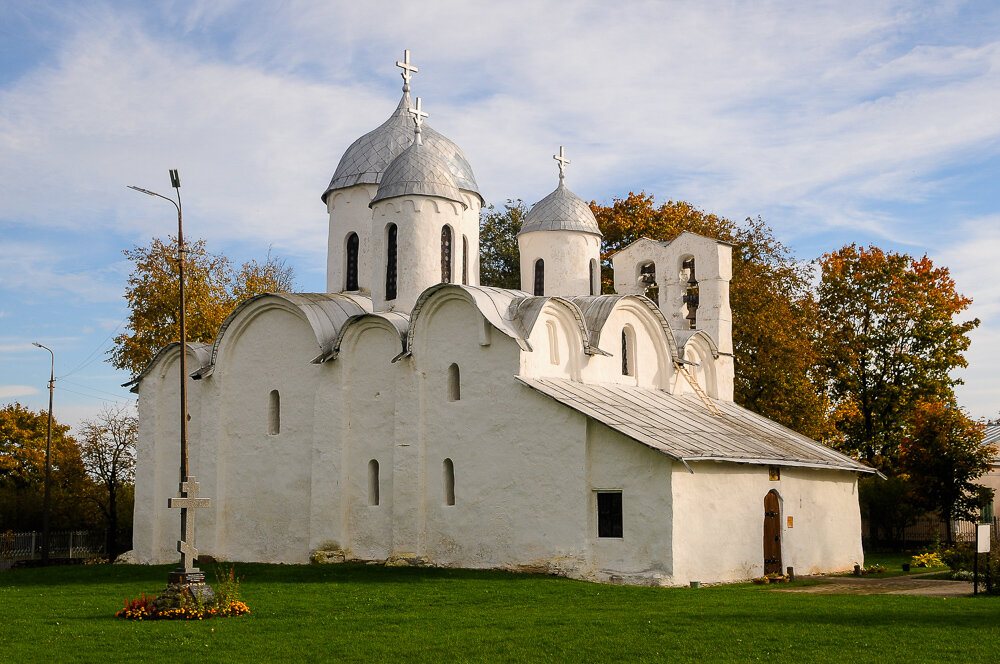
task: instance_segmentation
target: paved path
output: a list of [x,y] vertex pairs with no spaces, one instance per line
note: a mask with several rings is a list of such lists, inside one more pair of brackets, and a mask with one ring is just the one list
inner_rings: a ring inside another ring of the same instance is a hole
[[[961,581],[926,579],[919,575],[910,575],[884,578],[872,577],[841,577],[821,576],[799,577],[821,582],[815,585],[775,590],[781,592],[827,594],[887,594],[947,597],[970,595],[974,592],[972,582]],[[980,590],[984,592],[985,586],[980,583]]]

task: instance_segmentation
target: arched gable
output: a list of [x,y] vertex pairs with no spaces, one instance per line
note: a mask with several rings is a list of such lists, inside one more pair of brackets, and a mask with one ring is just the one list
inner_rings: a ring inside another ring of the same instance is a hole
[[[121,386],[125,387],[131,387],[130,392],[138,393],[139,383],[150,375],[154,375],[161,380],[171,364],[179,355],[180,342],[170,342],[161,348],[154,356],[138,376]],[[192,363],[188,365],[189,374],[194,374],[209,364],[211,360],[211,344],[196,342],[187,342],[187,349],[188,360]]]
[[277,309],[285,311],[299,318],[310,326],[321,355],[327,352],[349,317],[372,312],[371,301],[367,297],[356,294],[288,293],[273,294],[269,293],[255,296],[244,301],[229,315],[220,328],[213,345],[209,364],[196,373],[195,377],[200,378],[211,374],[225,349],[235,343],[252,322],[263,313]]
[[530,350],[525,334],[510,316],[511,307],[517,300],[531,296],[524,292],[490,287],[440,283],[425,289],[418,299],[410,315],[405,347],[405,352],[413,352],[417,325],[436,308],[450,299],[461,298],[472,303],[493,328],[511,338],[524,350]]
[[601,295],[599,296],[584,296],[569,298],[582,312],[590,338],[590,342],[594,348],[599,348],[603,327],[614,310],[623,307],[634,311],[646,321],[651,333],[660,338],[668,351],[670,361],[678,357],[678,349],[670,327],[657,305],[648,298],[640,295]]
[[409,317],[399,312],[377,312],[354,315],[347,319],[331,344],[328,351],[319,355],[313,362],[320,363],[337,359],[345,343],[349,344],[352,337],[356,339],[368,329],[379,328],[385,329],[395,334],[400,339],[400,354],[406,351],[407,334],[409,327]]
[[564,324],[576,326],[577,330],[576,336],[579,340],[579,348],[589,355],[602,352],[592,343],[583,313],[577,305],[569,298],[554,296],[529,296],[513,304],[510,315],[521,330],[525,338],[529,338],[533,335],[539,320],[546,317],[541,315],[547,310],[552,315],[562,320]]
[[681,347],[682,357],[691,375],[705,391],[709,395],[715,398],[719,398],[718,374],[715,360],[719,357],[719,350],[710,335],[703,331],[699,330],[687,336]]

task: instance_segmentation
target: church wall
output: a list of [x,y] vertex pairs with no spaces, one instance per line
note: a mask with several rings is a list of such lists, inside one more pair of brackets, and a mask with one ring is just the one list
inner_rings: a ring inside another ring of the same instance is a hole
[[[600,581],[618,577],[633,583],[670,584],[673,567],[672,555],[673,513],[671,497],[671,473],[672,459],[634,441],[598,422],[588,419],[587,434],[587,496],[582,497],[588,504],[587,534],[590,552],[590,563]],[[598,537],[598,492],[620,492],[622,496],[622,538]]]
[[[468,241],[468,280],[466,285],[480,285],[479,228],[481,204],[478,195],[463,191],[462,197],[469,207],[462,213],[461,233]],[[462,283],[462,263],[459,261],[454,283]],[[458,261],[462,260],[461,253],[462,247],[461,236],[456,243],[458,254]]]
[[[843,570],[862,560],[860,520],[855,477],[853,473],[781,467],[779,481],[770,480],[767,466],[714,462],[692,462],[693,475],[680,465],[675,465],[672,479],[674,516],[674,580],[678,585],[693,581],[728,583],[763,575],[763,527],[765,495],[772,489],[778,491],[781,508],[782,569],[792,565],[798,574]],[[787,516],[793,516],[793,528],[787,528]]]
[[368,206],[377,191],[377,184],[362,184],[331,192],[327,199],[329,218],[327,274],[327,292],[333,293],[345,290],[346,278],[346,244],[348,235],[353,231],[359,235],[359,253],[358,276],[360,291],[367,293],[371,291],[372,258],[371,225],[372,214]]
[[[626,301],[618,303],[602,327],[598,346],[611,356],[594,355],[587,358],[582,375],[584,383],[611,383],[659,389],[671,390],[674,372],[662,328],[649,312]],[[629,343],[634,346],[630,354],[630,376],[622,373],[622,333],[627,327],[629,331]]]
[[600,259],[600,237],[594,234],[575,231],[535,231],[518,235],[518,242],[520,255],[521,289],[534,294],[535,262],[541,258],[544,262],[544,296],[588,296],[592,294],[590,279],[590,261]]
[[[441,298],[417,329],[420,338],[412,358],[420,408],[416,445],[423,451],[420,461],[422,543],[420,552],[435,564],[469,567],[524,567],[546,570],[553,566],[580,567],[586,548],[586,511],[583,442],[585,435],[585,418],[513,380],[518,364],[519,349],[511,339],[494,331],[487,346],[481,345],[476,331],[481,315],[464,297]],[[452,362],[458,365],[461,378],[460,400],[449,399],[448,371]],[[454,505],[448,505],[444,459],[452,460],[454,471]]]
[[[318,387],[319,368],[309,362],[319,349],[310,326],[304,319],[280,307],[251,310],[242,325],[230,327],[220,346],[219,359],[211,380],[218,383],[223,397],[219,411],[220,425],[217,459],[220,493],[218,513],[222,527],[218,530],[215,555],[224,559],[269,562],[307,562],[309,553],[309,516],[313,423],[313,399]],[[269,400],[272,389],[279,391],[280,423],[277,433],[269,433]]]

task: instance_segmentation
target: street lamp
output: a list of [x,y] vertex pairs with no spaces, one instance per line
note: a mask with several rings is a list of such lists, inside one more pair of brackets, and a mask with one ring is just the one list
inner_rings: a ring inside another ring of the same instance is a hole
[[51,360],[49,390],[49,402],[45,465],[43,511],[42,550],[42,559],[43,565],[47,565],[49,560],[50,512],[50,488],[52,421],[54,382],[54,352],[49,348],[37,342],[31,342],[35,346],[50,351]]
[[129,185],[130,189],[169,201],[177,211],[178,227],[179,313],[180,335],[180,429],[181,446],[179,498],[168,498],[168,507],[179,507],[181,511],[181,539],[178,543],[178,550],[181,554],[181,566],[169,575],[169,583],[195,584],[202,587],[193,591],[199,595],[204,592],[204,574],[195,567],[197,552],[194,546],[194,513],[187,510],[209,506],[209,499],[198,497],[198,484],[195,477],[188,475],[187,410],[186,329],[185,306],[184,256],[186,250],[184,245],[179,175],[177,169],[169,169],[171,185],[176,191],[176,200],[140,187]]

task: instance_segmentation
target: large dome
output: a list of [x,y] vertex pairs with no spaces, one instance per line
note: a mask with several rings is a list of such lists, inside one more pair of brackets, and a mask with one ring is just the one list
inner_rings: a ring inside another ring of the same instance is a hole
[[589,206],[560,181],[559,187],[533,206],[525,216],[519,235],[534,231],[557,230],[569,230],[590,233],[602,236],[595,217]]
[[371,206],[379,201],[400,196],[417,195],[433,196],[457,202],[466,207],[456,182],[445,161],[434,148],[413,141],[410,146],[401,152],[386,168],[376,194],[371,202]]
[[[374,184],[380,183],[388,166],[396,157],[413,143],[413,117],[407,110],[412,107],[409,93],[405,92],[394,113],[380,126],[356,140],[345,152],[322,198],[324,204],[331,191],[365,183]],[[424,123],[422,129],[424,147],[439,156],[452,175],[457,188],[473,192],[482,199],[471,167],[460,148],[451,141]]]

